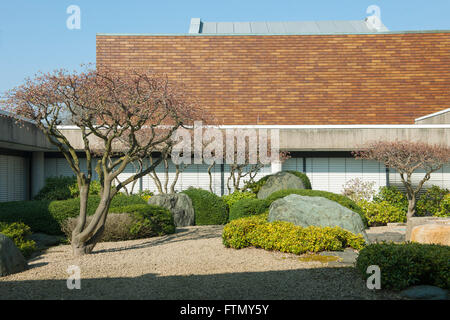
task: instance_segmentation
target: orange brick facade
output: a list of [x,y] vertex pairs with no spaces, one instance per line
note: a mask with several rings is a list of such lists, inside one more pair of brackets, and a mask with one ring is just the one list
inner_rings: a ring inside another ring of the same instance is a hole
[[196,36],[122,35],[97,35],[97,67],[107,66],[112,68],[143,67],[167,74],[170,79],[185,83],[190,93],[224,124],[237,125],[306,125],[361,124],[413,124],[415,118],[442,110],[450,107],[450,33],[432,33],[317,35]]

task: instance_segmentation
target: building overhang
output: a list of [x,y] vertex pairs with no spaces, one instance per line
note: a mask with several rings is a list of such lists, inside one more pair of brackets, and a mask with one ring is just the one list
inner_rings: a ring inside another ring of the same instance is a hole
[[[368,143],[379,140],[393,141],[397,140],[420,141],[432,144],[436,144],[445,145],[450,147],[450,124],[441,124],[439,125],[233,125],[219,126],[218,128],[225,131],[231,129],[254,130],[262,129],[273,130],[278,130],[280,139],[280,149],[288,151],[351,151],[363,146]],[[79,128],[72,126],[62,126],[60,128],[73,146],[79,150],[83,150],[83,143]],[[101,141],[91,141],[91,145],[97,145],[99,148]]]

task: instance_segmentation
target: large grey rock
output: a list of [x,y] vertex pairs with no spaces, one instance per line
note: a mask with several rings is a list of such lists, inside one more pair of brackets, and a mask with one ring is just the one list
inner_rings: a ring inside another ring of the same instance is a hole
[[321,197],[313,197],[292,194],[277,200],[272,203],[269,209],[268,221],[287,221],[303,227],[313,226],[332,227],[338,226],[353,233],[363,235],[364,239],[369,242],[362,219],[358,214],[334,201]]
[[444,289],[438,287],[427,285],[417,285],[419,286],[414,286],[406,289],[400,292],[401,296],[411,299],[424,300],[448,300],[448,291]]
[[267,179],[266,183],[262,186],[257,195],[258,199],[265,199],[273,193],[280,190],[293,189],[305,189],[302,180],[298,177],[288,172],[278,172]]
[[5,276],[11,274],[20,272],[25,270],[27,265],[26,261],[19,249],[15,245],[13,241],[4,235],[0,233],[0,276]]
[[188,195],[181,193],[175,194],[163,194],[152,196],[148,201],[149,204],[156,205],[163,207],[171,211],[174,217],[174,222],[176,227],[193,226],[195,223],[194,209],[191,200]]

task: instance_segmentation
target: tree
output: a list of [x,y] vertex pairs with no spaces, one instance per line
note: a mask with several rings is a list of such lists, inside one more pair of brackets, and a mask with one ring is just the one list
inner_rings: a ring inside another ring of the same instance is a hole
[[[425,182],[429,180],[432,173],[442,168],[444,164],[450,162],[450,147],[439,145],[432,145],[421,142],[399,141],[390,142],[386,141],[379,141],[371,143],[366,147],[353,153],[357,159],[375,160],[383,163],[386,167],[396,169],[406,190],[408,205],[407,221],[409,222],[411,217],[414,216],[416,209],[416,201],[419,193]],[[425,171],[424,175],[417,185],[413,185],[412,180],[412,174],[420,169]]]
[[[77,224],[72,233],[72,247],[75,255],[90,254],[102,235],[108,211],[112,198],[128,184],[149,173],[161,162],[161,158],[148,167],[135,173],[117,184],[113,183],[129,164],[149,156],[155,152],[163,152],[171,143],[167,143],[176,129],[202,117],[201,110],[188,98],[181,86],[170,82],[166,77],[144,70],[128,70],[124,73],[104,69],[73,73],[61,70],[50,73],[37,75],[34,79],[29,79],[22,85],[8,92],[5,103],[7,110],[21,117],[33,120],[52,144],[56,146],[66,159],[76,176],[80,191],[80,212]],[[101,200],[90,223],[86,223],[87,206],[90,184],[93,178],[93,162],[101,184]],[[76,148],[59,126],[64,123],[69,123],[79,128],[82,141],[82,150],[86,159],[87,171],[82,170]]]

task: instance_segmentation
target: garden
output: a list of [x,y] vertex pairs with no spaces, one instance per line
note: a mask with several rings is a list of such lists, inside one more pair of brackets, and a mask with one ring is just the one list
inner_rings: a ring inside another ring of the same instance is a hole
[[[205,233],[200,239],[220,239],[221,246],[246,255],[245,249],[266,251],[270,254],[288,254],[284,259],[291,261],[293,256],[304,257],[324,268],[327,264],[321,261],[319,253],[350,251],[359,253],[352,266],[357,273],[352,276],[362,280],[368,278],[367,267],[377,264],[384,271],[381,282],[382,288],[397,293],[412,286],[429,285],[448,290],[450,283],[449,267],[450,247],[442,245],[401,242],[367,243],[363,231],[371,228],[406,222],[408,201],[404,193],[397,187],[383,187],[375,191],[372,183],[365,183],[358,179],[350,181],[343,187],[343,195],[312,189],[308,178],[304,173],[291,171],[266,176],[233,193],[220,197],[209,191],[192,187],[177,194],[155,195],[147,190],[134,195],[117,194],[112,200],[100,245],[111,243],[128,243],[141,239],[158,239],[174,236],[177,229]],[[69,244],[80,210],[79,191],[75,176],[48,178],[45,186],[33,201],[9,202],[0,204],[0,232],[10,238],[30,264],[48,251]],[[349,231],[328,221],[322,225],[303,226],[298,222],[293,223],[286,214],[278,221],[269,218],[277,208],[275,204],[290,196],[298,197],[295,207],[301,206],[303,197],[319,199],[332,202],[354,214],[351,218],[361,222],[363,227],[360,233]],[[434,186],[425,191],[417,202],[417,215],[442,217],[449,216],[449,190]],[[152,198],[187,195],[192,205],[194,218],[190,226],[176,226],[172,207],[149,204]],[[100,200],[98,182],[94,181],[91,188],[87,208],[88,224]],[[33,241],[33,234],[43,234],[56,239],[49,248]],[[302,189],[283,189],[286,176],[297,179]],[[273,191],[264,198],[259,197],[267,188]],[[214,229],[188,229],[209,227]]]

